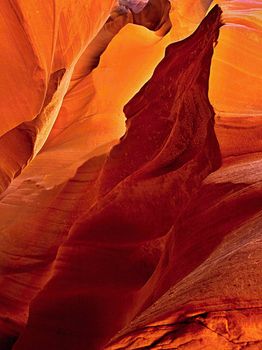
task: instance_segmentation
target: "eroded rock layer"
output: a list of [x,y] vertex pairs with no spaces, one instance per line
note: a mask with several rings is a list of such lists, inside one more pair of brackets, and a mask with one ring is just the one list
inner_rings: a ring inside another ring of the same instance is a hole
[[[59,250],[52,277],[32,305],[26,330],[16,344],[15,349],[45,348],[56,349],[60,343],[64,349],[79,348],[99,349],[104,346],[107,340],[130,320],[135,311],[143,302],[143,298],[138,297],[144,285],[150,283],[151,277],[158,265],[157,257],[152,261],[151,251],[155,244],[156,239],[164,239],[171,227],[177,223],[203,179],[220,166],[220,154],[214,131],[214,112],[208,100],[208,82],[210,65],[213,52],[213,46],[217,39],[220,25],[220,9],[215,7],[191,37],[168,47],[164,58],[156,69],[151,79],[127,105],[124,110],[127,118],[127,131],[119,144],[113,147],[108,156],[98,179],[98,198],[94,206],[76,221],[69,233],[69,237]],[[61,331],[55,336],[51,336],[58,327]],[[88,340],[85,335],[87,327],[89,331]]]
[[[262,308],[261,297],[261,271],[259,267],[261,256],[261,198],[262,194],[261,181],[261,153],[251,156],[240,156],[233,160],[229,160],[217,171],[206,178],[194,200],[185,213],[190,221],[181,218],[180,222],[168,233],[166,249],[154,274],[146,287],[140,292],[145,301],[144,307],[149,307],[119,334],[108,349],[195,349],[260,349],[262,344],[261,327],[261,312]],[[252,173],[249,169],[252,161]]]
[[184,349],[188,350],[261,349],[261,306],[262,156],[261,59],[262,31],[262,5],[259,1],[163,0],[93,1],[47,0],[44,4],[30,0],[7,2],[1,5],[0,16],[1,37],[0,46],[1,79],[0,176],[0,350],[85,349]]

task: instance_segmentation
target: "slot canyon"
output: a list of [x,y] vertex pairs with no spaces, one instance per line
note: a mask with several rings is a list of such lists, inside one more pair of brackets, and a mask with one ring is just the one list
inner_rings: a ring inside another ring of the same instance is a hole
[[262,350],[262,0],[256,0],[17,0],[2,0],[0,10],[0,95],[0,152],[0,350]]

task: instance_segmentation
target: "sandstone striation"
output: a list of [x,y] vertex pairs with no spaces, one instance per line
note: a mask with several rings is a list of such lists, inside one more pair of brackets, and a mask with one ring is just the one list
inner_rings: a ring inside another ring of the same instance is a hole
[[259,1],[159,0],[48,1],[43,2],[17,0],[3,2],[0,12],[1,39],[0,44],[1,93],[0,164],[0,350],[105,349],[258,350],[262,347],[261,260],[262,202],[262,126],[261,85],[262,5]]

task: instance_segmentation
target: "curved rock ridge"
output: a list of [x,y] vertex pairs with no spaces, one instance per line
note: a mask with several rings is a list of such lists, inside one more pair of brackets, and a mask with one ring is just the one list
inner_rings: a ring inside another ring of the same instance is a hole
[[[160,30],[165,24],[166,11],[170,9],[168,1],[151,1],[149,7],[139,15],[113,17],[111,8],[111,16],[84,51],[74,67],[73,74],[59,70],[52,75],[45,100],[43,113],[33,121],[24,123],[4,135],[0,142],[4,155],[1,159],[3,174],[2,190],[12,181],[10,187],[1,195],[1,218],[0,222],[1,240],[1,300],[5,300],[1,306],[1,313],[5,323],[10,323],[8,335],[18,334],[27,320],[27,311],[29,302],[38,292],[44,280],[61,239],[61,233],[69,230],[68,222],[72,223],[78,215],[70,210],[69,200],[74,209],[78,197],[69,193],[65,201],[56,200],[56,196],[76,174],[78,168],[91,158],[102,155],[115,143],[124,130],[121,108],[151,74],[156,64],[161,58],[167,44],[172,38],[171,31],[165,40],[159,40]],[[128,21],[146,25],[149,14],[154,24],[157,33],[151,32],[141,26],[125,26]],[[142,59],[130,60],[130,52],[142,50]],[[43,245],[38,239],[38,230],[47,236]],[[97,69],[89,74],[99,61],[99,56],[107,48]],[[43,17],[46,11],[46,17],[51,9],[47,5],[41,8]],[[59,38],[63,40],[63,29],[56,25],[53,30],[59,30]],[[119,57],[119,46],[129,38],[129,46],[123,46]],[[35,269],[38,261],[44,267],[36,273]],[[68,90],[64,98],[60,91],[60,86]],[[32,8],[29,2],[27,8],[23,5],[29,16]],[[49,214],[53,218],[47,225],[45,219]],[[58,107],[61,107],[57,119],[55,115]],[[20,271],[19,275],[12,271],[15,262],[15,271]],[[94,13],[99,9],[99,3],[94,8]],[[78,10],[71,13],[77,17]],[[50,132],[50,127],[55,119],[55,123]],[[47,140],[39,153],[39,151],[48,135]],[[24,251],[26,247],[30,247],[25,255]],[[132,44],[130,38],[136,38]],[[5,270],[10,266],[10,273]],[[10,66],[10,77],[13,72]],[[79,32],[76,37],[83,34]],[[153,20],[157,14],[155,23]],[[22,24],[26,26],[26,20]]]
[[[3,104],[0,108],[3,115],[0,148],[6,155],[0,163],[0,191],[3,192],[14,178],[22,172],[40,151],[60,147],[63,154],[63,166],[68,169],[66,180],[74,174],[83,161],[79,159],[78,153],[87,160],[89,151],[120,137],[124,130],[124,118],[121,109],[150,77],[155,67],[163,57],[166,46],[175,40],[180,40],[193,32],[210,6],[211,1],[185,1],[151,0],[139,14],[114,12],[116,3],[112,1],[93,4],[82,1],[77,8],[68,0],[65,4],[52,7],[52,1],[46,2],[45,6],[36,5],[31,1],[26,4],[6,5],[2,10],[3,17],[3,35],[7,39],[12,31],[18,41],[25,46],[23,60],[16,56],[15,42],[5,39],[3,43],[12,42],[12,46],[4,45],[1,51],[2,68],[7,64],[5,57],[13,57],[8,68],[3,70],[10,72],[2,78],[2,87]],[[239,0],[231,2],[220,1],[224,10],[224,20],[227,24],[222,29],[220,42],[216,49],[211,69],[210,90],[209,94],[212,104],[219,113],[228,114],[254,115],[261,114],[260,56],[255,53],[260,52],[261,40],[261,4],[256,2],[244,2]],[[105,125],[99,142],[86,142],[90,137],[84,137],[80,130],[85,130],[86,135],[96,133],[98,120]],[[15,148],[16,139],[24,150],[21,155]],[[241,35],[243,46],[234,45]],[[16,102],[10,103],[10,96],[16,96]],[[28,96],[28,101],[33,100],[32,105],[25,101],[23,96]],[[51,38],[57,38],[55,46],[51,47],[52,42]],[[69,29],[68,33],[64,30],[66,22]],[[27,92],[33,84],[34,92]],[[43,73],[32,74],[32,69]],[[149,33],[144,26],[156,32]],[[15,94],[11,91],[16,88],[20,91]],[[143,24],[139,29],[133,24]],[[105,21],[111,12],[111,20]],[[73,160],[69,155],[76,153]],[[73,18],[80,18],[76,24]],[[77,38],[72,46],[72,38]],[[79,13],[89,15],[80,17]],[[90,73],[99,64],[98,69]],[[17,83],[13,84],[13,75]],[[54,179],[58,182],[58,177],[54,175]],[[45,23],[45,17],[50,20]],[[123,42],[129,43],[124,47]],[[248,47],[248,51],[241,48]],[[93,19],[97,16],[98,22]],[[29,15],[35,13],[36,17]],[[27,51],[34,52],[29,55]]]
[[220,169],[207,177],[204,181],[198,193],[177,225],[169,232],[167,248],[151,281],[140,292],[145,301],[144,305],[146,309],[120,332],[106,349],[184,349],[188,350],[213,349],[260,349],[262,344],[261,323],[262,304],[261,299],[261,268],[260,270],[262,243],[261,237],[262,225],[262,182],[261,178],[262,152],[252,155],[243,155],[227,161]]
[[[63,2],[46,1],[43,5],[32,0],[25,2],[19,1],[3,3],[1,10],[1,34],[3,39],[1,46],[1,66],[4,72],[1,84],[1,102],[0,109],[3,114],[2,119],[0,135],[25,121],[29,121],[35,118],[40,112],[44,104],[51,74],[61,69],[68,68],[75,63],[81,53],[95,35],[106,19],[115,2],[111,0],[100,1],[96,2],[80,0],[77,7],[74,1],[70,0]],[[75,21],[71,13],[78,17],[79,21]],[[12,77],[16,77],[15,82]]]
[[[70,144],[71,149],[76,151],[80,148],[77,134],[79,128],[83,129],[83,123],[87,132],[91,132],[91,124],[97,129],[93,122],[94,118],[102,120],[109,126],[104,128],[102,140],[96,143],[100,146],[120,136],[124,129],[123,118],[116,118],[115,115],[120,114],[123,106],[132,96],[133,92],[144,83],[143,74],[138,83],[128,85],[113,105],[112,99],[109,92],[112,86],[111,82],[104,84],[104,68],[89,77],[90,72],[98,65],[100,57],[116,34],[128,23],[133,23],[142,25],[157,31],[158,37],[165,34],[170,29],[171,25],[168,14],[170,7],[168,0],[150,2],[144,11],[138,14],[134,13],[120,14],[114,11],[115,0],[93,5],[82,2],[75,9],[69,0],[65,7],[58,5],[52,8],[52,0],[41,8],[30,2],[25,5],[9,6],[5,9],[8,20],[13,21],[14,12],[20,13],[15,18],[22,33],[28,30],[28,35],[24,37],[17,35],[34,53],[34,69],[43,72],[35,76],[25,64],[21,70],[35,79],[27,83],[33,85],[36,79],[38,83],[34,85],[42,101],[38,103],[36,97],[32,97],[33,101],[38,104],[34,111],[25,110],[21,112],[22,106],[27,106],[22,100],[12,104],[12,108],[6,114],[6,106],[0,107],[4,117],[2,127],[0,145],[2,152],[7,148],[7,155],[0,164],[0,193],[6,189],[15,177],[21,173],[40,151],[45,149],[49,146],[49,142],[61,132],[67,133],[69,125],[75,124],[68,135],[62,135],[62,143],[60,138],[56,139],[56,143],[60,146],[65,143],[65,139],[73,140],[74,145]],[[27,80],[18,76],[19,86],[14,86],[10,76],[16,76],[13,64],[9,64],[9,79],[1,81],[3,85],[8,88],[12,95],[12,89],[16,87],[27,95],[26,86]],[[50,28],[46,26],[46,31],[42,30],[45,16],[50,18]],[[77,159],[73,172],[67,175],[67,180],[84,161]],[[14,144],[18,138],[23,154],[16,151]],[[19,31],[7,26],[3,31],[3,35],[9,30],[15,34]],[[30,13],[36,13],[39,18],[36,22],[30,17]],[[2,52],[3,62],[6,53],[10,48],[3,47]],[[114,54],[110,53],[110,62],[106,64],[112,65],[114,61]],[[82,19],[75,24],[73,17],[69,19],[71,13],[77,18]],[[90,148],[83,139],[83,149]],[[26,62],[32,58],[24,52]],[[108,77],[115,77],[116,73],[114,69]],[[3,100],[8,101],[8,97],[5,90]],[[13,55],[14,63],[20,60]],[[65,29],[65,23],[70,29],[68,33]],[[119,70],[119,77],[126,73]],[[79,12],[87,16],[79,16]],[[145,64],[141,70],[147,69]],[[70,158],[66,166],[70,166]],[[153,70],[154,62],[150,64]],[[124,101],[120,100],[124,94]],[[92,144],[92,151],[96,147]],[[163,50],[167,44],[163,44]],[[55,14],[50,15],[53,10]],[[16,94],[18,100],[20,95]],[[43,88],[38,88],[37,84]],[[134,85],[130,91],[130,86]]]
[[[115,3],[115,0],[107,0],[102,3],[81,0],[76,7],[74,1],[68,0],[65,7],[63,2],[48,1],[43,5],[30,0],[26,2],[17,1],[13,3],[7,2],[1,7],[0,27],[3,38],[1,48],[0,63],[4,73],[1,80],[0,92],[2,97],[0,107],[2,118],[0,130],[0,143],[1,153],[7,148],[8,155],[0,165],[0,192],[3,192],[12,180],[40,150],[45,142],[53,126],[68,88],[75,65],[85,49],[95,36],[103,24]],[[23,155],[16,151],[14,144],[18,138],[20,147],[25,149]],[[72,11],[78,20],[77,22],[71,15]]]
[[[261,87],[262,3],[256,0],[142,0],[124,1],[130,8],[114,0],[72,0],[36,2],[15,0],[1,4],[0,19],[1,34],[0,47],[1,91],[0,160],[0,350],[11,350],[21,333],[17,348],[33,350],[50,347],[56,349],[184,349],[201,350],[248,349],[257,350],[261,348],[261,214],[262,132]],[[219,11],[215,4],[222,6],[223,12],[218,44]],[[199,25],[208,12],[208,17]]]
[[168,47],[164,58],[157,67],[152,77],[125,107],[125,112],[127,119],[127,131],[120,143],[112,148],[100,173],[98,185],[98,197],[93,206],[77,220],[70,230],[68,239],[60,246],[51,277],[31,305],[28,323],[25,330],[15,345],[13,349],[55,349],[59,347],[65,349],[101,349],[113,334],[131,320],[135,312],[144,302],[144,298],[138,297],[157,269],[161,250],[155,255],[156,240],[162,240],[162,250],[166,250],[166,238],[169,231],[178,221],[205,177],[220,166],[220,153],[214,130],[214,111],[208,100],[208,90],[209,72],[214,44],[217,40],[219,31],[221,10],[216,6],[203,21],[193,35],[181,42],[172,44]]

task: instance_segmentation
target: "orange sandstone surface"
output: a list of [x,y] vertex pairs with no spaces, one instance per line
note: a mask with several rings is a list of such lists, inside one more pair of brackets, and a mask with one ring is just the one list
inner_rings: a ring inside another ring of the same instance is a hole
[[0,45],[1,92],[0,167],[0,350],[87,350],[109,349],[262,350],[262,282],[261,278],[262,188],[262,2],[254,0],[170,0],[97,0],[25,1],[3,1],[0,11],[1,40]]

